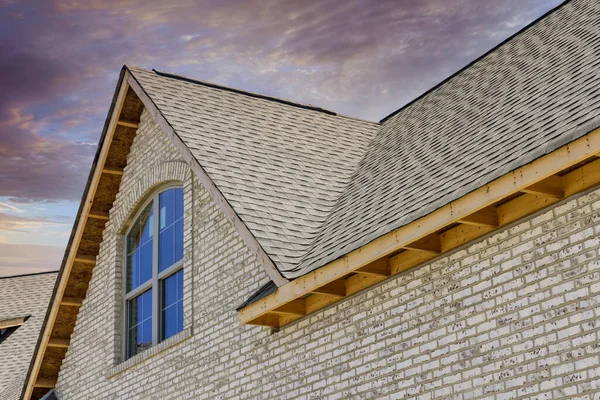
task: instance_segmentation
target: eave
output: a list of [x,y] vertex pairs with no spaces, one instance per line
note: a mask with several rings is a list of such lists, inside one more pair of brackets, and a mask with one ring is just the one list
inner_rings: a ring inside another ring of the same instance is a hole
[[274,327],[281,327],[414,267],[457,248],[575,194],[598,185],[600,181],[600,129],[595,129],[584,136],[503,176],[411,223],[388,233],[328,264],[280,287],[273,293],[241,309],[239,314],[241,323]]

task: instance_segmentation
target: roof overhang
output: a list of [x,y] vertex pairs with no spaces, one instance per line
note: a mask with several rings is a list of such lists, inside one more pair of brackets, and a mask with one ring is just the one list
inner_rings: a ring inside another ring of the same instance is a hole
[[598,185],[600,181],[600,130],[597,124],[589,127],[586,135],[503,176],[411,223],[388,233],[328,264],[280,287],[273,293],[242,308],[239,314],[241,323],[277,327],[283,326],[436,257],[460,247],[472,241],[575,194]]

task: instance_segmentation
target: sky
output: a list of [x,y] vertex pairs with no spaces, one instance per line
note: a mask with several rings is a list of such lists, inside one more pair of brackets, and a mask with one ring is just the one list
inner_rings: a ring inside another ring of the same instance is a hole
[[558,4],[560,0],[351,0],[318,1],[252,0],[163,1],[145,0],[33,0],[0,0],[0,276],[55,270],[59,268],[122,64],[162,70],[234,87],[324,107],[351,116],[378,121],[473,60]]

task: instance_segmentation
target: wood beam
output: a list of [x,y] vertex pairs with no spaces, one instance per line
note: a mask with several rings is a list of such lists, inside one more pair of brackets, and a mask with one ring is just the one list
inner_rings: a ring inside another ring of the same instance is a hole
[[51,389],[55,387],[56,385],[57,379],[55,378],[37,378],[34,385],[35,388],[44,388]]
[[102,170],[103,173],[108,174],[123,176],[123,170],[122,168],[112,167],[104,167]]
[[96,263],[96,256],[86,255],[78,255],[74,257],[73,261],[76,262],[87,264],[95,265]]
[[315,289],[310,293],[316,294],[320,294],[327,295],[336,296],[340,298],[346,295],[345,289],[346,291],[345,283],[343,279],[339,279],[328,284]]
[[68,348],[69,346],[70,341],[68,339],[50,338],[48,342],[48,347],[61,348]]
[[491,206],[475,212],[460,219],[457,221],[460,223],[469,225],[480,226],[495,228],[499,226],[497,211],[495,207]]
[[418,240],[403,246],[404,249],[410,250],[414,250],[438,254],[441,252],[441,246],[440,235],[436,234],[431,234]]
[[355,272],[368,275],[374,275],[376,276],[387,277],[391,275],[390,267],[386,258],[383,258],[356,270]]
[[556,175],[553,175],[549,177],[540,181],[521,190],[521,192],[529,194],[540,195],[547,196],[556,199],[562,199],[564,195],[564,191],[563,187],[562,178]]
[[26,320],[28,318],[22,317],[24,318],[14,318],[0,321],[0,329],[4,329],[22,325]]
[[289,314],[299,316],[304,316],[306,313],[305,299],[296,299],[279,307],[271,311],[272,313],[277,314]]
[[88,218],[98,219],[108,221],[109,219],[109,214],[108,212],[96,211],[90,211],[89,215],[88,213]]
[[117,120],[117,125],[132,128],[138,128],[138,123],[130,121],[120,120],[118,122]]
[[81,307],[82,303],[82,299],[71,297],[63,297],[60,303],[61,305],[66,306],[70,306]]

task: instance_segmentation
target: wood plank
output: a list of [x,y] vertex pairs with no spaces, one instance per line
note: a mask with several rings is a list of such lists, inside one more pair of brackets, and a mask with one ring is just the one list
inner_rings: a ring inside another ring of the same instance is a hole
[[388,276],[375,275],[371,274],[365,274],[359,273],[349,277],[345,280],[346,284],[346,292],[348,296],[361,291],[364,289],[382,281],[387,280]]
[[562,199],[564,195],[564,191],[563,187],[562,178],[556,175],[553,175],[549,177],[540,181],[521,190],[523,192],[528,194],[541,195],[549,197],[556,199]]
[[102,170],[103,173],[108,174],[117,175],[122,176],[124,171],[123,170],[122,168],[110,167],[104,167]]
[[80,307],[82,304],[82,299],[71,297],[63,297],[60,303],[61,305],[66,306],[73,306]]
[[344,297],[346,294],[345,290],[346,290],[344,279],[340,279],[315,289],[310,293],[319,294],[330,295],[340,297]]
[[304,299],[296,299],[291,301],[271,311],[272,313],[277,314],[290,314],[294,315],[303,316],[306,314],[306,308]]
[[108,212],[96,211],[90,211],[89,215],[88,213],[88,218],[91,218],[103,220],[109,220],[109,214]]
[[0,321],[0,329],[4,329],[22,325],[26,320],[28,318],[22,317],[24,318],[16,318],[8,319]]
[[57,380],[56,378],[37,378],[34,385],[33,386],[37,388],[44,388],[51,389],[55,387]]
[[122,120],[118,120],[117,123],[117,125],[131,128],[138,128],[138,123],[129,121]]
[[567,174],[562,177],[565,190],[565,195],[568,196],[588,189],[597,185],[600,181],[600,159],[599,159],[585,165]]
[[430,234],[430,235],[408,244],[402,247],[405,249],[410,250],[414,250],[438,254],[441,252],[441,248],[440,235],[436,234]]
[[417,265],[430,260],[436,256],[436,254],[418,251],[406,250],[390,258],[389,262],[391,269],[392,274],[394,275],[409,269]]
[[336,295],[320,294],[313,294],[305,299],[306,305],[306,314],[309,314],[332,304],[339,301],[340,297]]
[[387,277],[391,275],[391,271],[388,262],[387,258],[383,258],[356,270],[355,272],[370,275],[374,275],[383,277]]
[[264,314],[251,322],[252,325],[255,325],[271,327],[275,327],[275,328],[280,326],[280,319],[279,315],[271,314]]
[[70,342],[68,339],[50,338],[48,342],[48,347],[63,348],[68,348]]
[[96,264],[96,256],[86,255],[77,255],[73,260],[74,262],[78,262],[88,264]]
[[508,224],[553,204],[559,201],[559,199],[543,195],[524,194],[508,202],[503,204],[498,207],[498,215],[500,226]]
[[442,251],[443,253],[463,245],[494,230],[494,228],[487,226],[479,226],[462,224],[441,233]]
[[495,207],[491,206],[475,212],[460,219],[457,221],[460,223],[469,225],[480,226],[495,228],[499,226],[497,211]]

